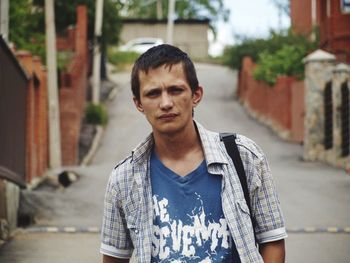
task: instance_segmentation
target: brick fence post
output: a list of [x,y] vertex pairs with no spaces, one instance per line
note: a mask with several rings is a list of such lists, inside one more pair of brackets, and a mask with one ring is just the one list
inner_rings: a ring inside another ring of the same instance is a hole
[[34,72],[37,77],[39,82],[39,86],[37,87],[38,91],[37,110],[38,114],[37,115],[38,122],[37,126],[38,132],[37,136],[38,144],[37,149],[38,147],[38,156],[37,160],[38,172],[37,176],[42,176],[48,168],[48,116],[47,85],[46,70],[42,63],[41,59],[38,57],[33,57],[34,68]]
[[34,130],[35,120],[35,98],[33,78],[33,59],[32,54],[26,51],[17,51],[16,55],[21,64],[24,68],[31,80],[28,83],[27,99],[26,134],[26,181],[30,183],[33,178],[35,174],[36,164],[36,148],[34,136],[35,136]]

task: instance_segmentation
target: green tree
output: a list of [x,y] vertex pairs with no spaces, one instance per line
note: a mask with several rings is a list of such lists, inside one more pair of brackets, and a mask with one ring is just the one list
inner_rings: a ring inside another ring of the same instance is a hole
[[259,62],[253,74],[255,79],[264,81],[271,85],[275,85],[276,81],[279,76],[293,76],[301,80],[304,76],[304,66],[302,60],[307,53],[306,47],[303,45],[285,45],[275,53],[271,54],[265,51],[259,55]]
[[9,39],[20,49],[24,49],[28,50],[37,55],[44,56],[45,51],[43,49],[45,41],[44,30],[41,20],[42,12],[41,8],[33,5],[32,1],[26,0],[17,0],[15,1],[10,1],[9,12]]
[[[93,40],[94,32],[95,10],[95,0],[72,0],[68,1],[64,0],[55,0],[55,20],[56,30],[58,34],[62,34],[70,24],[71,25],[75,24],[76,18],[76,7],[82,4],[86,5],[88,10],[88,38]],[[119,17],[119,13],[120,5],[119,1],[111,0],[104,0],[104,8],[103,25],[102,29],[103,35],[103,42],[107,44],[116,44],[119,40],[119,35],[121,26],[121,22]],[[33,0],[34,5],[44,9],[44,4],[45,0]],[[41,21],[43,27],[45,22],[43,15]]]
[[[30,50],[35,54],[44,56],[45,45],[44,41],[45,37],[45,23],[44,4],[45,0],[17,0],[10,2],[10,40],[16,44],[18,48]],[[58,34],[63,34],[67,27],[76,23],[76,7],[80,4],[85,4],[88,9],[88,38],[92,41],[94,33],[95,4],[95,0],[72,0],[68,1],[64,0],[55,0],[55,20],[56,30]],[[111,0],[104,0],[104,16],[102,32],[103,32],[102,41],[104,47],[108,44],[114,44],[118,43],[121,26],[119,15],[120,6],[119,1]]]
[[271,0],[274,5],[278,10],[282,11],[285,15],[290,16],[290,1],[288,0]]
[[257,65],[254,75],[255,79],[264,81],[271,85],[275,83],[278,76],[284,75],[289,76],[293,76],[299,79],[303,79],[304,67],[302,60],[308,53],[317,48],[317,42],[312,42],[305,36],[293,34],[291,30],[277,33],[272,31],[269,38],[265,39],[242,39],[240,44],[225,48],[223,57],[224,63],[235,69],[241,69],[242,65],[242,60],[244,56],[250,56]]
[[[215,33],[214,26],[215,22],[219,19],[227,20],[229,16],[229,11],[224,5],[224,0],[177,0],[175,7],[175,14],[177,18],[185,19],[204,18],[209,18],[211,21],[211,26]],[[121,1],[121,5],[123,12],[126,17],[139,18],[157,18],[157,1],[153,0],[148,1],[142,0],[130,0],[128,1]],[[163,18],[166,18],[168,14],[168,0],[161,0],[162,8]]]
[[285,45],[291,45],[304,46],[307,51],[313,50],[317,46],[316,42],[312,42],[308,40],[305,36],[299,35],[294,34],[290,29],[286,31],[280,32],[271,31],[269,37],[265,39],[259,38],[260,39],[250,38],[241,38],[240,43],[235,45],[226,47],[224,51],[223,58],[223,63],[235,69],[241,69],[241,63],[244,56],[250,56],[254,62],[259,62],[259,55],[264,52],[271,54],[275,53]]

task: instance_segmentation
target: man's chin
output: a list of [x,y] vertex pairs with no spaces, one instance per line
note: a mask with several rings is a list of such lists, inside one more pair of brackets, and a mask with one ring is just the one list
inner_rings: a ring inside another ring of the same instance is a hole
[[154,125],[153,130],[153,131],[159,133],[159,134],[168,135],[173,135],[179,133],[179,132],[184,129],[177,123],[173,122],[169,122],[167,123],[163,123],[163,124],[156,127]]

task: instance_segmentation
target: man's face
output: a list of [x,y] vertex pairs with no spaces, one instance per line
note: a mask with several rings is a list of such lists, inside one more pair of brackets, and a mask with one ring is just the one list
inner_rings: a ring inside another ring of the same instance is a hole
[[201,100],[203,93],[202,87],[199,87],[193,94],[188,83],[181,63],[173,65],[170,70],[170,68],[163,65],[155,69],[150,69],[147,74],[144,72],[139,72],[140,86],[140,100],[134,98],[134,102],[137,108],[140,112],[144,113],[152,127],[154,133],[175,134],[184,130],[188,125],[192,125],[192,110]]

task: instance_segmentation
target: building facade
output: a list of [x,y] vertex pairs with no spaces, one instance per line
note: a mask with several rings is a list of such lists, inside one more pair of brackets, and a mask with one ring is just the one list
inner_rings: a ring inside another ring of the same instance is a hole
[[[173,44],[187,53],[193,58],[206,58],[208,55],[209,42],[208,41],[209,19],[181,19],[179,20],[175,20],[174,29]],[[121,42],[125,43],[133,39],[143,37],[148,37],[161,38],[166,43],[167,29],[167,20],[147,19],[123,19],[123,27],[121,33]]]
[[293,30],[297,33],[306,34],[306,35],[311,34],[314,30],[318,30],[319,34],[319,47],[322,49],[335,54],[339,61],[350,63],[350,0],[290,0],[291,14],[291,21]]

